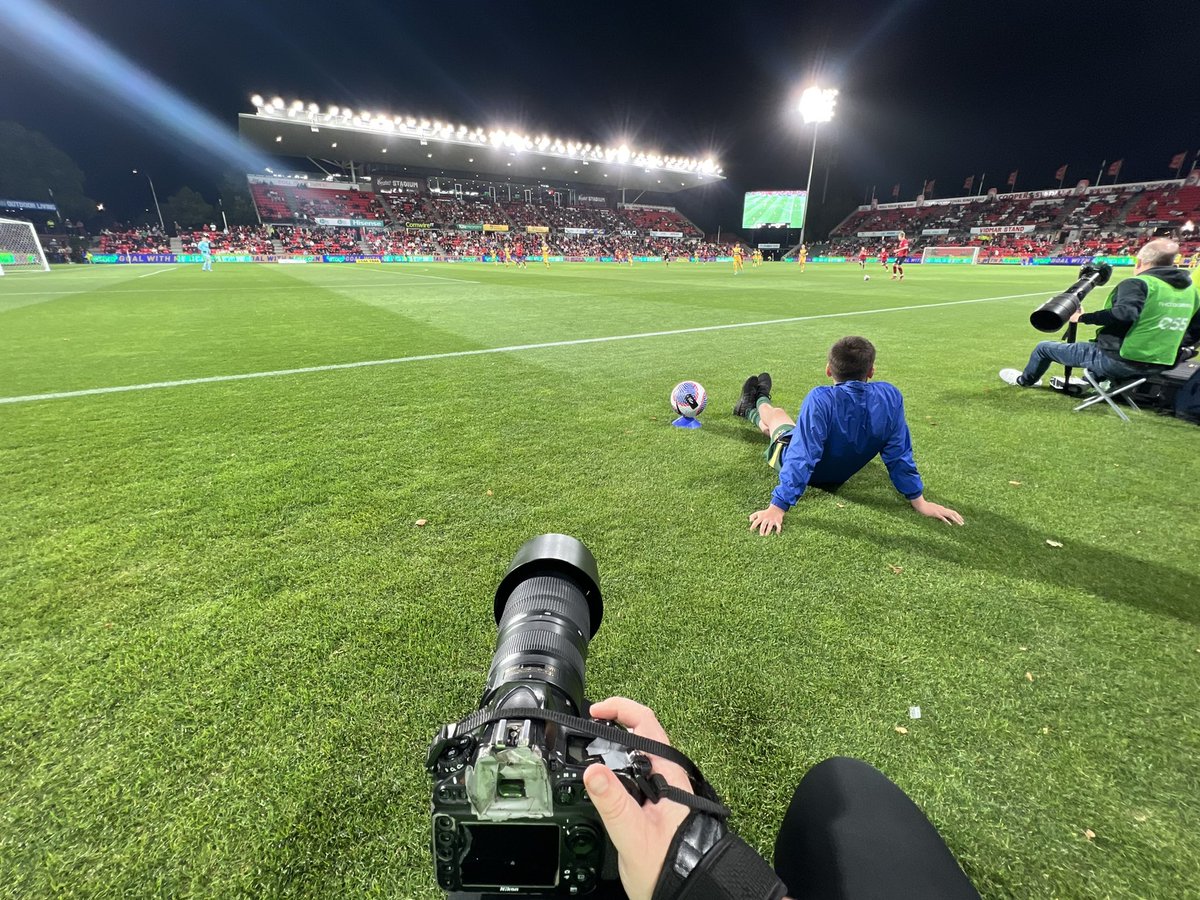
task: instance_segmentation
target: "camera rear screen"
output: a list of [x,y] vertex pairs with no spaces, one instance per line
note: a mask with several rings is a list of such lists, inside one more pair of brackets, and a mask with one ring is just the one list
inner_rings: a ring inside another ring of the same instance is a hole
[[468,848],[461,862],[462,884],[464,888],[521,887],[554,887],[557,882],[559,863],[559,827],[551,824],[495,824],[473,823],[464,825],[468,838]]

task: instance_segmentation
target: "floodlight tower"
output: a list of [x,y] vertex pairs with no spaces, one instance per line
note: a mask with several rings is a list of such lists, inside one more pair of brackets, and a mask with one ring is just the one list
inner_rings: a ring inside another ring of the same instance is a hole
[[802,93],[798,107],[805,124],[813,124],[814,128],[812,148],[804,208],[802,214],[800,233],[800,245],[804,244],[805,227],[808,209],[811,198],[811,183],[815,161],[818,127],[820,123],[832,121],[838,91],[834,89],[823,89],[812,85]]
[[163,233],[166,234],[165,225],[157,196],[151,177],[148,173],[140,172],[136,169],[132,169],[132,174],[136,176],[140,174],[144,175],[148,180],[152,195],[155,204],[156,210],[160,223],[160,227]]

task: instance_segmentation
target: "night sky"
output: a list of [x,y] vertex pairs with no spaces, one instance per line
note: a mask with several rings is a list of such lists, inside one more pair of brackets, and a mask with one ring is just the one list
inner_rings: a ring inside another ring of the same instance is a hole
[[[58,0],[52,4],[233,130],[252,93],[508,128],[702,157],[715,154],[729,181],[679,195],[677,203],[707,229],[737,226],[744,190],[805,187],[812,137],[794,111],[796,95],[814,79],[841,90],[835,121],[821,128],[813,185],[815,225],[828,229],[874,186],[884,202],[899,181],[902,200],[914,197],[925,179],[936,179],[935,196],[958,196],[968,174],[1002,189],[1009,172],[1019,168],[1018,190],[1054,187],[1057,167],[1068,164],[1067,183],[1095,178],[1102,160],[1125,159],[1121,181],[1165,178],[1174,153],[1200,150],[1200,101],[1195,90],[1200,4],[1194,0],[1163,6],[1157,22],[1139,4],[1054,2],[973,3],[926,0],[759,3],[752,4],[473,2],[210,0],[206,2]],[[86,192],[120,214],[146,206],[145,184],[129,175],[134,166],[153,173],[161,199],[185,183],[215,199],[215,175],[225,167],[152,122],[135,95],[118,104],[99,96],[45,53],[24,53],[7,37],[0,55],[0,115],[43,133],[75,159],[87,176]],[[33,0],[2,0],[10,15]],[[828,195],[820,207],[828,167]]]

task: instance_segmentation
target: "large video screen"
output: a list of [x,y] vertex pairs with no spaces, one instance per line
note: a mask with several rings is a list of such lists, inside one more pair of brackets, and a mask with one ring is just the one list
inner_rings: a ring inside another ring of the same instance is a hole
[[747,192],[745,195],[742,228],[754,228],[774,226],[799,227],[803,219],[806,200],[806,191],[791,191],[780,190]]

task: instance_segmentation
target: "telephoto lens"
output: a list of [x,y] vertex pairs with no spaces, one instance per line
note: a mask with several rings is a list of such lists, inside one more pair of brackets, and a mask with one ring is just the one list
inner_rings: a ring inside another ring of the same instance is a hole
[[1110,264],[1102,262],[1082,266],[1079,273],[1079,279],[1067,290],[1051,298],[1033,312],[1030,317],[1031,324],[1038,330],[1044,332],[1054,332],[1064,327],[1080,307],[1084,298],[1094,287],[1106,284],[1111,276],[1112,268]]

